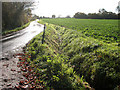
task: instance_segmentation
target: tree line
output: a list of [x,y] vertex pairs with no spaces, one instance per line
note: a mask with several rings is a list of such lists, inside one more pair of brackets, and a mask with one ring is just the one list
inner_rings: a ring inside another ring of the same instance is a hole
[[19,27],[25,24],[30,21],[31,15],[32,15],[31,12],[31,8],[30,8],[33,4],[33,2],[3,2],[2,5],[2,30],[8,30],[13,29],[17,27]]
[[[120,6],[117,6],[116,10],[118,10],[118,14],[111,12],[106,11],[103,7],[103,9],[99,9],[98,13],[90,13],[86,14],[83,12],[78,12],[73,15],[73,17],[70,17],[70,15],[68,15],[65,17],[57,17],[54,15],[53,14],[51,18],[72,18],[85,19],[120,19]],[[44,17],[38,17],[41,18],[49,18],[51,17],[47,17],[43,16]]]
[[86,14],[82,12],[78,12],[74,14],[76,15],[72,16],[75,18],[82,19],[118,19],[118,14],[111,12],[109,12],[104,9],[99,9],[99,12],[97,13],[90,13]]

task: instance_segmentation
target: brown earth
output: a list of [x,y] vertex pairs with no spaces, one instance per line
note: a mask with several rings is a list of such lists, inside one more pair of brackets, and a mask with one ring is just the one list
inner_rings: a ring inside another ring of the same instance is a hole
[[11,88],[15,90],[15,86],[17,85],[19,81],[24,80],[25,80],[25,78],[22,74],[21,69],[20,71],[20,67],[17,67],[17,64],[19,60],[19,58],[15,57],[12,58],[8,60],[1,60],[0,63],[0,90],[4,90],[9,89]]

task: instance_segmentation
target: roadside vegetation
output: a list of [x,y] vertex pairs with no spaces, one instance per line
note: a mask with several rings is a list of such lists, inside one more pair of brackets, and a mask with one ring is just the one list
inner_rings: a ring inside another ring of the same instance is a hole
[[83,76],[81,76],[77,75],[76,71],[74,71],[74,65],[72,65],[70,61],[68,56],[64,55],[63,51],[62,53],[61,41],[60,36],[61,38],[60,32],[58,32],[52,25],[48,25],[47,23],[47,28],[46,30],[44,44],[40,44],[42,43],[42,33],[38,35],[33,39],[30,42],[27,46],[24,51],[25,52],[25,56],[21,58],[20,63],[24,63],[25,63],[25,65],[23,64],[22,69],[26,69],[26,63],[28,63],[30,64],[28,64],[31,69],[31,72],[27,72],[26,74],[22,73],[26,76],[26,78],[30,79],[29,77],[31,74],[32,72],[33,77],[37,77],[30,80],[31,87],[32,86],[35,88],[53,89],[73,89],[81,89],[83,90],[87,88],[89,89],[91,88],[88,83],[84,80]]
[[10,34],[14,32],[14,33],[27,27],[28,25],[29,27],[30,22],[28,22],[28,23],[20,27],[18,27],[12,30],[6,30],[2,32],[2,35],[5,36],[5,35]]
[[[60,89],[66,88],[73,89],[84,89],[88,88],[89,89],[92,87],[96,89],[104,89],[106,88],[110,90],[120,85],[120,65],[119,67],[120,61],[120,57],[119,52],[120,54],[119,48],[120,50],[119,43],[120,38],[116,35],[120,35],[119,34],[115,32],[118,31],[117,26],[117,20],[92,20],[70,19],[43,19],[38,22],[40,23],[48,25],[47,26],[45,34],[45,40],[44,44],[40,44],[42,43],[42,33],[38,35],[30,41],[30,43],[26,46],[24,51],[27,56],[25,57],[27,61],[32,68],[33,72],[35,72],[34,77],[36,76],[37,78],[33,80],[39,83],[45,87],[47,88]],[[117,39],[113,38],[114,34]],[[93,34],[95,36],[92,36],[93,32],[97,34]],[[105,35],[110,35],[106,38]],[[53,25],[55,24],[59,24],[57,25]],[[104,30],[106,30],[106,34],[105,32]],[[112,32],[111,34],[111,30],[113,30]],[[113,37],[108,37],[111,36]]]

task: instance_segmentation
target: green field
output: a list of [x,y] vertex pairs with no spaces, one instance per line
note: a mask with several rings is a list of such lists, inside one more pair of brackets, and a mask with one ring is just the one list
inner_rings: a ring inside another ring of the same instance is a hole
[[57,25],[64,27],[69,28],[73,30],[77,30],[89,37],[90,36],[101,40],[105,40],[104,41],[109,43],[110,42],[120,42],[120,30],[118,28],[118,20],[106,20],[102,19],[104,20],[100,19],[75,19],[71,18],[73,19],[43,19],[43,21]]
[[[111,90],[120,85],[120,54],[119,56],[120,50],[120,46],[119,42],[120,40],[118,36],[119,36],[117,20],[102,20],[82,19],[43,19],[38,22],[44,25],[45,23],[47,27],[45,33],[45,40],[44,44],[41,44],[42,37],[42,33],[38,35],[30,41],[30,42],[25,49],[26,54],[30,56],[30,58],[26,57],[25,56],[26,60],[32,68],[35,73],[36,78],[37,77],[36,81],[47,88],[52,88],[56,90],[59,89],[70,89],[68,90],[78,89],[82,90],[89,89],[92,87],[100,90],[107,89]],[[52,23],[54,24],[49,24]]]

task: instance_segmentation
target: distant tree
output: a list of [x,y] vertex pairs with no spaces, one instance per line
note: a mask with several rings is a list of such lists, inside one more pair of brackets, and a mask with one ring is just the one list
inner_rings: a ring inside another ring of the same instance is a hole
[[53,15],[52,14],[52,18],[55,18],[57,16]]
[[99,19],[100,17],[100,15],[96,13],[89,13],[88,16],[88,18],[95,19]]
[[68,14],[66,17],[67,18],[71,18]]
[[40,17],[36,15],[34,15],[31,20],[40,19]]
[[118,10],[118,14],[120,17],[120,2],[119,0],[118,5],[116,8],[117,12]]
[[41,19],[44,17],[40,16],[40,20]]
[[116,6],[118,7],[116,8],[119,14],[120,12],[120,6]]
[[112,12],[108,12],[103,8],[104,9],[99,9],[99,13],[89,13],[88,15],[84,13],[79,12],[75,13],[74,18],[85,19],[83,18],[88,19],[86,18],[93,19],[118,19],[118,16],[120,19],[120,14],[116,15],[118,14]]
[[[117,9],[118,13],[118,19],[120,19],[120,6],[118,5],[116,9]],[[119,24],[120,25],[120,22],[119,20]],[[120,28],[120,26],[119,25],[119,28]]]
[[118,18],[117,14],[116,14],[112,12],[108,12],[104,9],[99,9],[99,13],[98,13],[100,18],[103,19],[117,19]]
[[100,11],[99,12],[100,14],[107,13],[107,11],[103,8],[98,10]]
[[77,12],[76,14],[75,12],[74,18],[81,18],[82,19],[87,18],[87,15],[86,14],[81,12]]
[[47,17],[43,16],[43,18],[49,18],[51,17]]
[[76,14],[75,12],[74,18],[79,18],[79,12],[77,12]]

